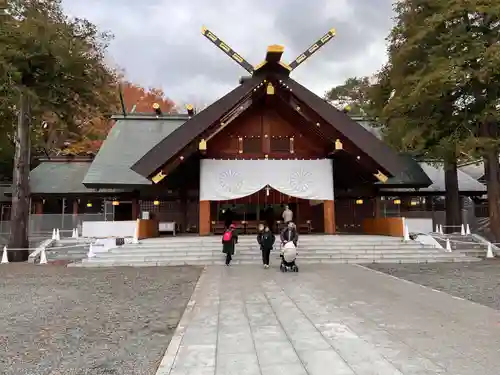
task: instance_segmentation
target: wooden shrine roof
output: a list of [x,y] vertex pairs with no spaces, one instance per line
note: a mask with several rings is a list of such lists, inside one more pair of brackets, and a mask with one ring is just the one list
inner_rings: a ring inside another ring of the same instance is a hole
[[200,112],[195,115],[164,138],[132,166],[132,170],[146,178],[150,177],[158,169],[190,143],[198,139],[202,133],[219,120],[239,103],[243,99],[248,95],[251,95],[256,87],[263,82],[263,78],[258,76],[253,76],[247,80],[230,92]]
[[[346,114],[338,110],[324,100],[289,77],[279,77],[290,90],[293,96],[313,111],[329,126],[349,140],[373,160],[385,171],[389,174],[391,185],[406,185],[420,187],[429,186],[432,182],[413,159],[409,160],[401,156],[373,134]],[[170,160],[194,142],[198,143],[202,138],[202,134],[229,112],[237,107],[248,97],[257,92],[266,91],[262,84],[267,76],[255,75],[245,80],[238,87],[187,121],[165,137],[131,167],[133,171],[148,179],[160,170]]]

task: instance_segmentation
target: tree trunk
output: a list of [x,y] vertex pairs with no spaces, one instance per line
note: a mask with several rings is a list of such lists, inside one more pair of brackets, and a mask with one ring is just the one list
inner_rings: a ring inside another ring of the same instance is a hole
[[[488,207],[490,223],[490,228],[491,240],[497,243],[500,242],[500,176],[499,155],[499,151],[498,147],[493,147],[486,149],[483,157],[484,165],[484,170],[487,187]],[[488,138],[497,139],[499,134],[498,128],[498,124],[494,123],[486,123],[481,125],[481,135]]]
[[445,161],[444,165],[445,179],[445,185],[446,191],[445,196],[446,218],[446,224],[445,233],[451,233],[459,231],[462,223],[461,210],[461,205],[458,182],[457,167],[457,163],[456,159],[452,161]]
[[18,119],[18,125],[15,137],[15,150],[13,176],[12,200],[10,232],[9,244],[8,248],[17,250],[8,251],[10,260],[20,262],[27,260],[29,255],[28,225],[29,217],[29,182],[30,150],[30,101],[27,94],[21,92]]

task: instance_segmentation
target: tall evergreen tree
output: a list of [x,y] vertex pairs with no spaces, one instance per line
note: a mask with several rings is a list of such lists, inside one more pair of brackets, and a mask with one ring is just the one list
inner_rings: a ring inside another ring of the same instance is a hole
[[365,76],[366,77],[355,77],[349,78],[342,84],[334,87],[325,93],[325,99],[337,108],[342,109],[349,107],[349,111],[351,115],[363,116],[367,116],[369,111],[369,104],[370,106],[368,95],[371,85],[370,78]]
[[[0,95],[0,128],[15,141],[16,150],[14,161],[11,231],[9,243],[9,248],[28,248],[29,180],[30,135],[36,140],[42,139],[46,132],[61,131],[78,132],[82,118],[104,112],[111,102],[115,102],[116,91],[108,89],[116,83],[116,76],[104,62],[104,54],[109,35],[99,33],[94,25],[85,20],[67,18],[63,13],[60,0],[5,0],[3,4],[0,32],[0,91],[9,95]],[[28,255],[28,250],[14,252],[8,255],[15,260],[25,260]],[[17,127],[13,127],[13,122],[17,117]]]
[[[476,81],[489,80],[495,75],[492,63],[496,62],[499,70],[498,58],[488,51],[492,45],[483,35],[471,29],[471,20],[480,14],[482,18],[498,19],[500,4],[495,1],[478,1],[458,0],[442,1],[420,0],[402,0],[395,5],[396,23],[389,37],[389,61],[379,74],[379,81],[372,91],[370,96],[386,126],[385,132],[389,139],[420,157],[443,162],[445,173],[447,226],[455,229],[461,222],[460,205],[457,172],[457,163],[464,156],[477,151],[484,143],[484,139],[478,137],[481,118],[488,113],[492,116],[490,98],[479,105],[481,96],[490,97]],[[488,68],[487,75],[479,66]]]

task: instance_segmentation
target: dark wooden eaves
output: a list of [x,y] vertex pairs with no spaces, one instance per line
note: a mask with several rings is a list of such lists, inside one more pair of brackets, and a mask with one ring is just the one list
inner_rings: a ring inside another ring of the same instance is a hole
[[155,146],[130,168],[145,177],[148,178],[161,168],[164,164],[190,144],[194,140],[201,135],[214,123],[220,119],[227,113],[244,97],[252,93],[263,80],[263,78],[255,76],[245,82],[202,111],[197,114],[187,121]]
[[[352,143],[353,143],[373,160],[391,176],[397,177],[405,182],[409,182],[413,180],[407,173],[408,166],[403,159],[399,157],[398,153],[392,149],[355,121],[346,114],[336,109],[330,104],[309,90],[290,78],[282,78],[282,83],[288,87],[292,96],[307,106],[319,116],[324,121],[332,126]],[[428,178],[426,180],[418,181],[414,181],[415,185],[428,186],[432,183]]]

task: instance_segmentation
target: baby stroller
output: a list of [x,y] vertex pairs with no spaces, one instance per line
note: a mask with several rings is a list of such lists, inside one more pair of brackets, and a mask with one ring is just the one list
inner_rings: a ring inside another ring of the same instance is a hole
[[295,244],[291,241],[290,241],[282,244],[280,257],[281,257],[280,271],[284,272],[298,272],[299,270],[296,264],[297,250]]

